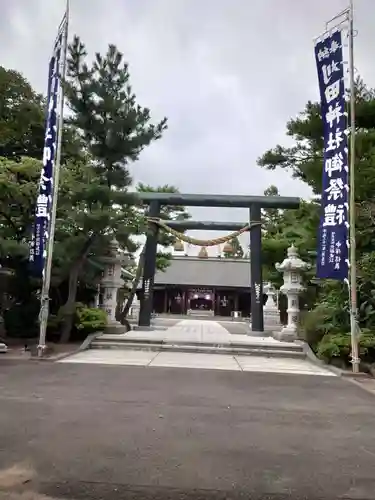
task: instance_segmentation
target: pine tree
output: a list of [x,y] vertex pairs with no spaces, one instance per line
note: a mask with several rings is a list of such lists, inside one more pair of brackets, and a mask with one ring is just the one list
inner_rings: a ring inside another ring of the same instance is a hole
[[[267,231],[268,235],[273,234],[277,231],[278,225],[281,218],[281,210],[276,208],[269,208],[265,209],[262,209],[262,227],[263,231]],[[264,196],[280,196],[277,186],[271,185],[264,192]]]
[[140,107],[130,84],[130,76],[128,66],[123,60],[123,56],[114,45],[110,45],[105,56],[97,53],[91,65],[86,62],[87,50],[77,35],[68,50],[68,70],[64,88],[67,102],[72,114],[67,123],[76,130],[84,146],[87,168],[90,172],[90,182],[72,194],[80,208],[81,218],[77,239],[75,255],[69,267],[69,293],[64,309],[65,320],[61,340],[65,341],[69,338],[75,306],[78,279],[84,263],[99,243],[103,244],[114,234],[122,247],[134,249],[130,236],[135,232],[136,217],[134,196],[128,191],[132,180],[127,168],[128,164],[137,160],[142,150],[156,140],[160,139],[167,126],[167,118],[162,119],[157,125],[152,123],[149,109]]

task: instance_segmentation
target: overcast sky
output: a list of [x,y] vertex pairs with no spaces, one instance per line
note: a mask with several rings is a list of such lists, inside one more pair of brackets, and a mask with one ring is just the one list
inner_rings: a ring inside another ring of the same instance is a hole
[[[344,0],[155,0],[71,0],[70,38],[77,33],[87,45],[90,52],[105,51],[108,43],[116,43],[130,65],[132,83],[140,104],[150,108],[156,120],[168,116],[169,128],[162,140],[149,147],[132,168],[134,179],[154,185],[173,184],[183,192],[242,194],[261,194],[271,184],[276,184],[283,195],[309,197],[308,188],[291,179],[284,171],[269,172],[256,166],[256,160],[264,151],[278,143],[285,143],[285,125],[288,119],[302,110],[307,100],[318,97],[316,70],[313,54],[313,37],[323,31],[327,20],[347,6]],[[45,93],[47,66],[57,27],[64,11],[65,0],[0,0],[1,11],[0,50],[0,65],[21,71],[38,91]],[[375,0],[356,0],[356,66],[368,84],[375,85],[374,44]],[[206,209],[191,209],[194,219],[245,221],[248,213],[240,209]]]

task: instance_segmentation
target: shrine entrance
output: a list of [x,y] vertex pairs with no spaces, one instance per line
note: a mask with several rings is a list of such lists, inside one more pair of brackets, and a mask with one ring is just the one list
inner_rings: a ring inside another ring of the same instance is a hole
[[189,291],[188,302],[188,306],[189,310],[193,311],[212,312],[214,315],[214,295],[213,290],[207,289],[193,289]]
[[[300,199],[295,197],[269,196],[243,196],[221,195],[186,194],[149,192],[141,192],[136,194],[141,203],[149,205],[148,218],[148,228],[145,249],[142,288],[140,299],[139,327],[149,328],[151,323],[151,317],[153,310],[153,299],[154,279],[156,268],[156,256],[159,230],[167,231],[179,239],[200,246],[213,246],[227,242],[246,231],[250,232],[250,257],[251,279],[249,285],[251,296],[251,327],[254,332],[264,332],[263,307],[263,291],[261,245],[261,208],[287,209],[298,208],[300,204]],[[249,222],[245,224],[192,221],[177,221],[171,222],[160,219],[160,206],[230,207],[247,208],[249,212]],[[183,231],[196,229],[203,230],[235,230],[235,232],[225,237],[208,240],[198,240],[184,236]],[[195,308],[214,314],[215,308],[215,295],[207,293],[202,296],[194,292],[191,299]],[[180,304],[184,303],[183,297],[176,295],[174,302]],[[225,308],[228,298],[222,298],[221,306]]]

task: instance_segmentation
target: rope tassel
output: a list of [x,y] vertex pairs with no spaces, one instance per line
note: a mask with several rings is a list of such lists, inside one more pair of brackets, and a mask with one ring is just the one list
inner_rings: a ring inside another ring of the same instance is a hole
[[261,225],[261,222],[255,222],[248,224],[239,230],[232,233],[226,236],[220,237],[215,239],[205,240],[198,239],[190,237],[168,226],[168,224],[161,219],[157,218],[147,218],[149,223],[153,223],[157,225],[180,240],[192,245],[206,247],[214,246],[226,243],[257,226]]

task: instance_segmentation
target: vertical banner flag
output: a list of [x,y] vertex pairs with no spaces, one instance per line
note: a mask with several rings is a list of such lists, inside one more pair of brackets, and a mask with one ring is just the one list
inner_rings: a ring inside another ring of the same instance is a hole
[[342,30],[334,30],[315,42],[315,54],[321,100],[321,111],[323,123],[323,163],[321,209],[321,215],[319,229],[317,259],[317,277],[343,281],[348,278],[348,270],[349,266],[348,255],[349,219],[348,193],[349,189],[348,163],[347,114],[345,110],[345,92],[342,38]]
[[30,247],[29,259],[32,271],[37,276],[42,277],[46,259],[49,234],[53,192],[53,186],[54,166],[57,148],[58,128],[58,118],[57,113],[58,99],[60,88],[60,64],[64,32],[66,28],[66,18],[64,17],[56,40],[54,46],[53,54],[49,62],[48,83],[47,106],[44,144],[43,155],[43,163],[36,204],[35,217],[32,237]]

